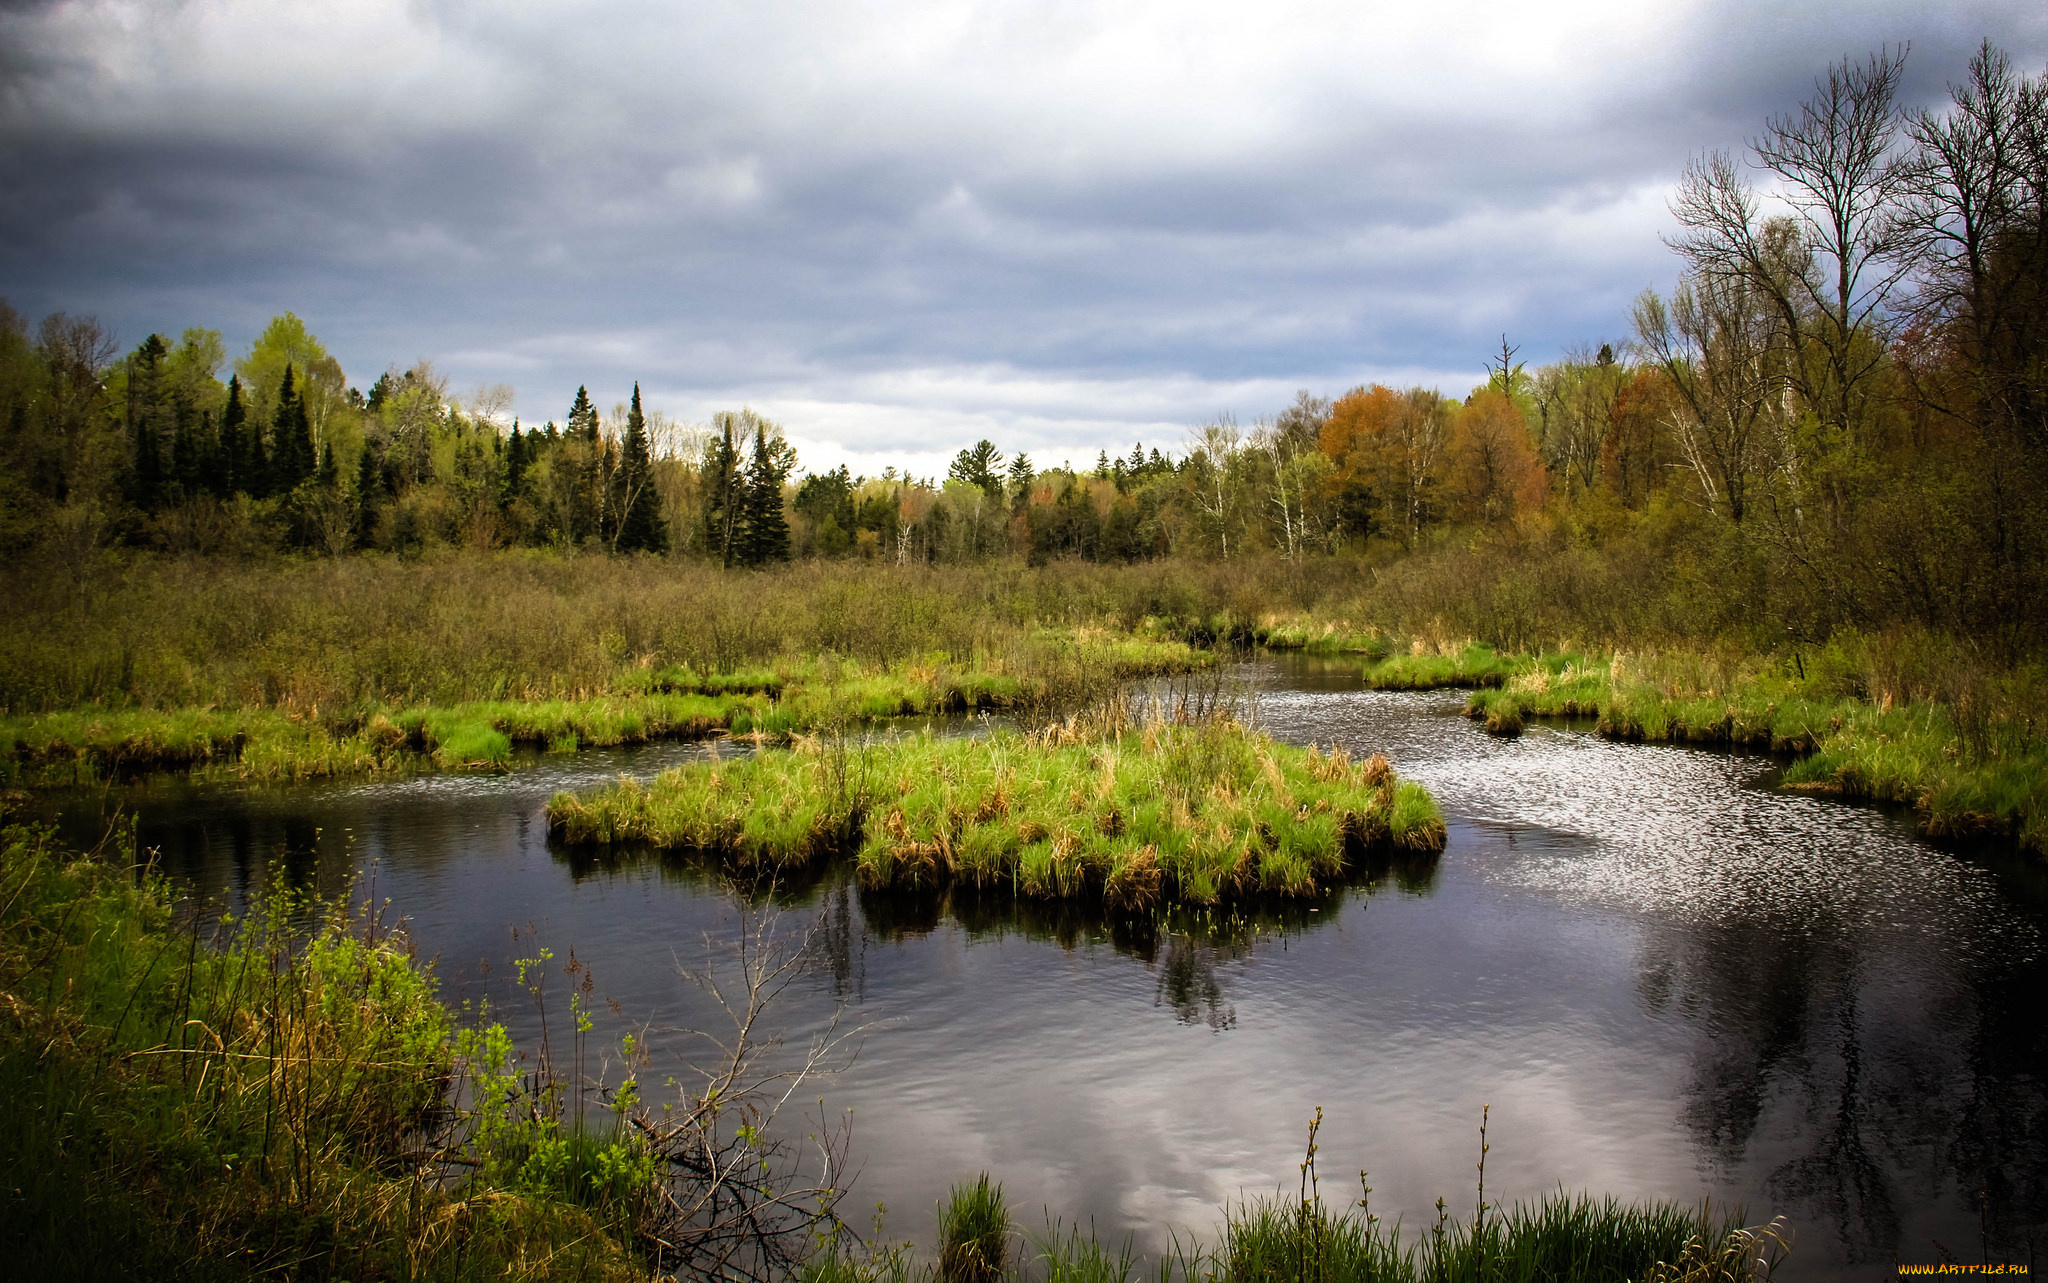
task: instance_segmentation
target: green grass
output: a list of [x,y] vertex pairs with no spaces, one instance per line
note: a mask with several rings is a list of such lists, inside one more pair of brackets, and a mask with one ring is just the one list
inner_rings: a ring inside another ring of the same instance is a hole
[[[1603,657],[1567,652],[1507,658],[1473,645],[1456,657],[1455,669],[1472,679],[1442,684],[1476,686],[1465,711],[1497,735],[1519,735],[1527,718],[1594,719],[1598,734],[1615,740],[1747,748],[1793,756],[1782,781],[1789,788],[1853,799],[1912,806],[1924,833],[1941,839],[2008,838],[2035,852],[2048,851],[2048,745],[2024,715],[1966,718],[1948,701],[1875,702],[1845,691],[1839,661],[1825,652],[1808,661],[1752,657],[1731,661],[1696,652],[1613,652]],[[1420,657],[1404,665],[1390,684],[1402,688],[1454,670],[1447,657]],[[1380,684],[1379,672],[1398,661],[1367,669],[1367,682]]]
[[1391,653],[1392,641],[1386,634],[1374,628],[1358,629],[1347,622],[1323,621],[1304,617],[1261,628],[1256,636],[1260,644],[1277,650],[1297,650],[1316,655],[1362,655],[1374,662],[1382,661]]
[[[0,1236],[20,1277],[216,1279],[291,1277],[447,1279],[646,1276],[629,1238],[610,1231],[590,1207],[596,1199],[480,1177],[451,1182],[420,1154],[448,1144],[447,1088],[459,1065],[452,1017],[398,935],[372,931],[289,896],[221,933],[175,918],[165,882],[132,866],[127,846],[102,859],[62,851],[45,830],[11,827],[0,833],[0,977],[8,1015],[0,1025],[0,1085],[11,1105],[0,1122]],[[457,1144],[445,1152],[490,1161],[490,1147]]]
[[1467,1222],[1451,1217],[1404,1242],[1400,1228],[1388,1229],[1354,1210],[1333,1216],[1319,1203],[1273,1198],[1231,1208],[1220,1244],[1206,1262],[1215,1278],[1233,1283],[1610,1283],[1680,1275],[1730,1283],[1750,1277],[1742,1259],[1751,1242],[1737,1220],[1670,1203],[1635,1205],[1561,1193]]
[[[1787,1253],[1780,1226],[1744,1229],[1739,1216],[1666,1202],[1636,1204],[1563,1192],[1466,1220],[1446,1214],[1414,1233],[1389,1225],[1357,1203],[1336,1213],[1311,1187],[1301,1199],[1277,1196],[1231,1204],[1215,1241],[1176,1234],[1166,1256],[1147,1270],[1130,1248],[1107,1248],[1095,1234],[1051,1222],[1044,1233],[1027,1236],[1030,1254],[1010,1276],[1054,1283],[1130,1283],[1150,1273],[1163,1283],[1753,1283],[1769,1277],[1757,1260],[1781,1261]],[[803,1266],[800,1283],[910,1283],[914,1280],[988,1279],[992,1274],[972,1272],[971,1234],[1008,1226],[999,1191],[984,1174],[977,1183],[957,1185],[941,1214],[939,1259],[921,1267],[905,1243],[858,1257],[834,1240]]]
[[275,708],[151,710],[93,709],[0,718],[0,783],[69,784],[130,772],[213,768],[264,780],[295,780],[393,770],[506,768],[517,745],[557,752],[732,733],[778,738],[900,717],[1037,707],[1102,689],[1103,683],[1205,666],[1215,657],[1176,641],[1109,637],[1087,630],[1035,636],[1035,649],[1013,673],[998,656],[977,665],[935,654],[873,671],[855,661],[825,656],[765,669],[703,677],[687,669],[634,669],[619,680],[613,693],[578,698],[467,701],[450,705],[291,710]]
[[1100,740],[1054,730],[1035,737],[1000,731],[983,740],[914,735],[849,750],[810,743],[743,759],[678,767],[644,787],[633,779],[588,795],[558,794],[548,806],[551,828],[570,845],[637,844],[710,853],[739,868],[778,869],[850,852],[864,886],[920,890],[949,884],[1005,888],[1022,897],[1048,899],[1099,896],[1111,905],[1136,908],[1171,900],[1206,904],[1246,895],[1307,896],[1343,878],[1354,862],[1377,853],[1441,850],[1446,830],[1434,802],[1418,785],[1397,780],[1382,757],[1355,764],[1346,755],[1280,745],[1227,721],[1185,725],[1157,723]]
[[940,1248],[938,1276],[942,1283],[994,1283],[1004,1277],[1008,1261],[1011,1222],[1000,1184],[992,1184],[987,1173],[983,1173],[974,1183],[954,1186],[939,1213]]
[[1499,686],[1518,670],[1520,663],[1516,658],[1495,653],[1493,647],[1472,641],[1456,651],[1426,652],[1419,650],[1409,654],[1394,654],[1368,662],[1364,670],[1365,683],[1373,689],[1414,690],[1472,686],[1483,687]]

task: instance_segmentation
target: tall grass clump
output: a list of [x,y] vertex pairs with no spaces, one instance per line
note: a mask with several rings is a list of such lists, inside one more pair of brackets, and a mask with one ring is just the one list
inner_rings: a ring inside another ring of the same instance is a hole
[[1007,1272],[1011,1229],[1011,1220],[1000,1184],[992,1184],[987,1172],[972,1183],[954,1186],[939,1212],[940,1251],[938,1276],[942,1283],[997,1283]]
[[1490,687],[1502,685],[1519,667],[1515,658],[1497,653],[1490,645],[1469,640],[1456,648],[1430,648],[1417,641],[1409,654],[1387,654],[1383,658],[1369,659],[1364,670],[1365,683],[1374,689],[1415,690],[1473,686]]

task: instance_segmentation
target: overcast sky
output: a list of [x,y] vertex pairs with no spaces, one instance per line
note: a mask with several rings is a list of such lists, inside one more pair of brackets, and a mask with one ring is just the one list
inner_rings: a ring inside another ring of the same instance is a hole
[[1987,35],[2036,74],[2048,59],[2048,7],[2037,0],[1585,4],[1156,0],[987,3],[928,0],[376,0],[0,1],[0,293],[33,321],[48,310],[95,313],[130,347],[153,330],[217,327],[238,352],[272,314],[297,311],[364,388],[387,366],[428,356],[458,389],[510,382],[525,420],[561,419],[578,383],[608,408],[640,381],[650,404],[687,420],[747,402],[784,422],[808,466],[908,464],[923,474],[981,435],[1048,464],[1133,442],[1171,446],[1204,417],[1272,414],[1303,387],[1328,396],[1370,379],[1467,391],[1503,330],[1533,364],[1623,334],[1629,298],[1673,281],[1665,198],[1690,153],[1741,144],[1769,114],[1794,107],[1830,60],[1909,40],[1908,98],[1932,102]]

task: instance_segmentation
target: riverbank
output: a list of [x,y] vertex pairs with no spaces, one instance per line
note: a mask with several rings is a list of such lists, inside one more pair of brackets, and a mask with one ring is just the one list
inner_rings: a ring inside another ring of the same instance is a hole
[[621,671],[604,692],[579,698],[472,700],[449,705],[75,710],[0,718],[0,784],[71,784],[118,774],[165,770],[212,770],[242,778],[283,781],[409,770],[505,769],[516,746],[554,752],[726,734],[757,735],[769,742],[895,718],[990,710],[1019,711],[1060,706],[1128,680],[1192,672],[1215,664],[1217,655],[1173,639],[1111,636],[1098,630],[1038,631],[1010,657],[982,656],[959,663],[942,651],[893,665],[874,665],[830,654],[725,672],[650,664]]
[[1466,712],[1497,735],[1518,735],[1529,717],[1572,719],[1590,722],[1597,734],[1617,740],[1737,747],[1788,755],[1784,787],[1850,799],[1912,806],[1924,834],[1938,839],[2007,839],[2036,854],[2048,852],[2048,746],[2028,712],[2034,680],[2026,673],[2005,675],[2005,689],[1965,689],[1945,701],[1904,698],[1865,677],[1868,660],[1839,644],[1798,655],[1730,658],[1684,650],[1503,655],[1475,642],[1443,653],[1394,655],[1364,664],[1365,684],[1380,689],[1474,687]]
[[[33,1278],[530,1278],[645,1279],[644,1256],[632,1244],[634,1213],[608,1191],[545,1178],[510,1159],[556,1130],[531,1112],[520,1122],[516,1092],[495,1131],[475,1126],[491,1109],[452,1110],[458,1082],[472,1081],[503,1031],[463,1033],[401,934],[349,921],[344,913],[286,898],[218,933],[176,914],[171,889],[118,840],[92,856],[62,849],[45,830],[11,825],[0,836],[0,1086],[11,1103],[0,1136],[0,1230],[12,1269]],[[311,928],[283,925],[312,911]],[[624,1152],[608,1139],[593,1149]]]
[[1311,896],[1369,858],[1440,853],[1446,837],[1442,816],[1425,790],[1397,778],[1383,757],[1355,763],[1343,752],[1279,745],[1224,718],[1097,730],[1057,726],[1031,736],[999,731],[984,738],[904,737],[850,749],[809,742],[792,751],[674,768],[644,786],[633,779],[591,794],[558,794],[547,808],[551,830],[571,846],[639,845],[704,853],[742,870],[800,867],[835,854],[851,855],[864,885],[918,891],[956,882],[973,887],[1004,886],[1027,898],[1099,897],[1110,906],[1138,909],[1165,902],[1209,904],[1237,896]]

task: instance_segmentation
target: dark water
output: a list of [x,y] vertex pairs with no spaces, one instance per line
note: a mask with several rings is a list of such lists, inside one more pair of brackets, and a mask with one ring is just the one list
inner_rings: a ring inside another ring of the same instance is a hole
[[[1223,1202],[1294,1184],[1307,1120],[1322,1106],[1325,1190],[1370,1167],[1375,1212],[1430,1224],[1437,1196],[1471,1215],[1481,1104],[1492,1105],[1489,1200],[1531,1199],[1553,1189],[1745,1204],[1756,1221],[1782,1212],[1796,1227],[1793,1278],[1875,1277],[1900,1260],[2017,1258],[2048,1242],[2048,997],[2042,867],[2003,855],[1948,853],[1916,840],[1906,817],[1773,791],[1767,758],[1608,742],[1540,726],[1517,742],[1494,742],[1458,715],[1462,695],[1360,692],[1353,667],[1287,658],[1248,665],[1262,725],[1280,739],[1379,750],[1434,791],[1450,821],[1450,845],[1433,871],[1351,889],[1315,907],[1230,929],[1138,933],[1056,913],[1016,914],[991,905],[874,905],[831,881],[796,896],[799,916],[823,918],[829,960],[785,995],[774,1021],[800,1044],[833,1017],[866,1029],[853,1065],[802,1095],[852,1113],[858,1204],[887,1200],[890,1236],[930,1241],[934,1204],[954,1180],[993,1171],[1028,1225],[1045,1210],[1156,1247],[1166,1226],[1210,1230]],[[589,965],[612,1035],[629,1025],[651,1032],[659,1062],[715,1014],[675,966],[701,963],[738,921],[737,901],[700,875],[653,858],[611,866],[549,850],[540,811],[549,793],[702,756],[701,746],[529,761],[513,773],[273,790],[160,781],[130,792],[145,844],[195,890],[236,900],[262,889],[269,870],[333,891],[358,874],[406,920],[454,999],[487,996],[529,1038],[534,1018],[508,987],[506,961],[537,941]]]

